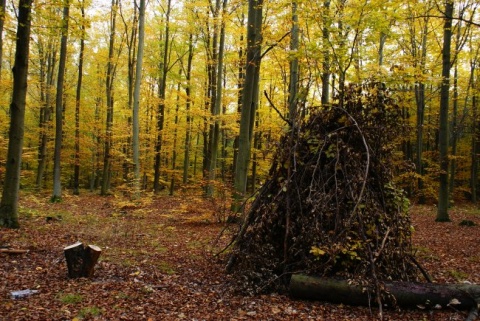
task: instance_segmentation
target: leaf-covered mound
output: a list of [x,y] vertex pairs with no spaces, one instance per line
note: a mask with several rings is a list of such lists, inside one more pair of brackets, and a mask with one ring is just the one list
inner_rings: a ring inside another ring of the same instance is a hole
[[298,272],[327,276],[341,276],[357,280],[369,281],[386,279],[399,280],[411,280],[416,278],[417,272],[411,257],[411,227],[408,212],[408,201],[401,190],[396,188],[392,183],[394,164],[392,155],[402,131],[401,111],[382,84],[370,82],[362,85],[348,87],[342,106],[335,105],[313,111],[300,125],[294,126],[282,139],[270,171],[270,178],[259,191],[248,212],[242,227],[236,237],[227,268],[237,276],[243,290],[268,291],[287,283],[291,274]]

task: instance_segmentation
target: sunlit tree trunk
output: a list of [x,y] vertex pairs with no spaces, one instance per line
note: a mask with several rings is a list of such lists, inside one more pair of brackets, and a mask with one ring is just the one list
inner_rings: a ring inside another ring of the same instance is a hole
[[50,132],[52,128],[52,114],[53,110],[52,103],[52,95],[55,79],[54,74],[56,62],[56,45],[50,38],[47,42],[47,48],[43,48],[43,43],[39,40],[40,53],[41,57],[40,63],[42,64],[40,72],[40,79],[41,100],[42,104],[39,121],[40,132],[38,152],[38,160],[36,180],[36,187],[41,189],[47,162],[47,147],[49,138],[51,134]]
[[[172,168],[170,183],[169,195],[173,195],[174,194],[175,184],[176,168],[177,152],[177,146],[178,126],[179,118],[180,96],[181,84],[182,83],[178,82],[177,87],[176,104],[174,120],[174,126],[173,143],[171,163],[171,170]],[[180,69],[179,75],[180,77],[182,73],[182,69]]]
[[5,10],[6,0],[0,0],[0,81],[2,78],[2,70],[3,50],[3,36],[4,26],[5,14]]
[[190,34],[189,37],[188,56],[187,60],[186,81],[186,86],[185,90],[186,98],[186,107],[185,105],[186,113],[186,127],[185,132],[184,153],[183,176],[183,182],[185,185],[188,181],[188,177],[190,164],[190,156],[191,136],[191,132],[192,118],[190,109],[191,109],[192,96],[191,89],[191,77],[193,54],[193,34]]
[[[455,53],[454,64],[453,96],[452,124],[451,137],[451,153],[450,168],[449,191],[449,195],[451,200],[453,201],[455,184],[456,170],[456,160],[458,140],[460,135],[461,126],[458,121],[459,90],[459,86],[458,82],[459,78],[459,60],[458,55],[464,42],[462,40],[462,22],[463,21],[459,20],[456,26]],[[464,15],[463,14],[463,10],[460,6],[460,16]]]
[[[243,45],[244,37],[243,32],[240,36],[240,46],[238,50],[238,71],[237,88],[238,92],[237,99],[237,113],[240,114],[242,109],[243,86],[245,75],[245,64],[244,66],[245,56],[244,58],[245,53],[243,49]],[[238,153],[239,138],[237,135],[234,140],[233,147],[234,148],[232,172],[236,174],[236,168]],[[243,12],[242,12],[240,20],[240,26],[243,28],[245,25],[245,16]]]
[[471,199],[472,203],[476,204],[478,199],[477,196],[478,174],[479,161],[478,160],[478,154],[480,151],[480,121],[478,120],[477,97],[476,93],[472,98],[473,123],[472,126],[473,128],[472,133],[472,137],[471,168],[470,179]]
[[329,30],[330,26],[330,0],[326,0],[324,3],[323,13],[322,20],[323,28],[322,26],[323,51],[322,74],[321,81],[322,79],[322,87],[321,102],[324,106],[329,104],[330,96],[330,51],[328,43],[329,42],[330,34]]
[[18,17],[15,58],[13,70],[13,86],[12,99],[10,107],[10,123],[8,148],[6,160],[6,170],[3,187],[2,196],[0,203],[0,227],[19,228],[18,215],[18,198],[20,181],[21,159],[23,146],[25,111],[27,88],[28,64],[29,53],[32,0],[20,0],[18,8]]
[[292,7],[292,25],[291,29],[290,50],[291,55],[289,64],[290,66],[289,93],[288,103],[289,113],[289,117],[291,124],[295,123],[297,116],[299,72],[299,61],[298,57],[299,41],[299,36],[298,15],[297,10],[298,4],[296,0],[293,0],[291,5]]
[[[135,67],[137,43],[138,23],[137,4],[135,0],[134,0],[132,21],[130,26],[121,10],[120,13],[125,29],[127,51],[128,53],[127,63],[128,67],[127,77],[128,85],[128,96],[127,107],[128,111],[133,113],[135,78]],[[122,142],[122,148],[124,156],[123,165],[123,178],[126,183],[129,179],[129,175],[131,170],[131,165],[130,156],[133,160],[132,149],[132,137],[127,134],[126,140]],[[128,117],[127,122],[128,129],[133,131],[132,124],[132,117]]]
[[449,130],[448,122],[449,96],[450,78],[451,58],[450,60],[451,52],[452,22],[454,6],[453,1],[449,0],[445,0],[445,12],[444,33],[442,55],[442,78],[440,98],[440,109],[439,132],[440,171],[439,178],[440,185],[439,190],[437,214],[436,221],[441,222],[450,221],[448,210],[449,197],[448,190],[448,171],[449,167],[448,154],[448,142]]
[[69,0],[65,0],[63,11],[62,25],[61,30],[62,35],[61,38],[59,64],[57,82],[55,108],[55,133],[54,156],[53,194],[51,200],[53,202],[60,201],[62,196],[61,177],[61,156],[63,132],[63,110],[64,82],[66,65],[67,53],[68,30],[69,18],[69,7],[70,5]]
[[235,190],[233,209],[238,211],[245,196],[246,190],[249,165],[251,153],[251,145],[256,107],[258,103],[259,79],[259,72],[261,60],[262,27],[263,13],[263,0],[249,0],[247,31],[247,45],[245,77],[242,93],[242,107],[240,125],[239,144],[234,184]]
[[133,129],[132,142],[134,169],[134,188],[135,198],[139,197],[140,185],[140,154],[139,150],[140,146],[139,135],[140,130],[139,125],[140,92],[143,63],[145,25],[145,6],[146,8],[145,0],[140,0],[139,15],[138,41],[138,45],[135,80],[132,127]]
[[[213,28],[210,26],[210,19],[207,19],[205,40],[206,44],[207,64],[206,63],[207,78],[205,88],[205,109],[204,124],[203,169],[203,176],[207,183],[205,191],[208,196],[209,192],[209,172],[212,160],[212,151],[214,140],[214,120],[215,118],[214,113],[217,91],[216,80],[217,76],[218,60],[219,24],[218,23],[220,11],[220,0],[215,0],[215,6],[211,0],[210,4],[210,10],[213,16]],[[209,29],[213,29],[211,35]]]
[[473,118],[472,123],[471,154],[470,188],[471,192],[471,200],[475,205],[477,202],[478,169],[479,165],[478,154],[480,151],[480,122],[478,112],[478,107],[477,105],[479,88],[478,79],[475,78],[476,71],[476,67],[478,63],[480,57],[477,55],[479,54],[478,50],[476,56],[471,60],[470,65],[470,82],[472,89],[472,114]]
[[[424,131],[425,99],[425,82],[422,80],[415,83],[415,97],[417,112],[416,111],[417,116],[416,127],[417,131],[416,140],[416,149],[417,149],[415,165],[416,165],[416,171],[419,177],[418,180],[418,188],[420,192],[419,203],[425,203],[425,196],[423,192],[424,185],[423,178],[423,152],[424,148],[423,144],[424,136]],[[418,57],[420,60],[419,67],[423,73],[425,73],[426,63],[427,45],[428,23],[428,18],[425,18],[421,36],[421,49]],[[414,40],[412,38],[412,47],[415,53],[417,51]],[[410,37],[414,37],[413,33]]]
[[153,186],[155,193],[160,192],[161,188],[160,180],[161,156],[165,110],[165,100],[167,76],[169,67],[169,63],[168,56],[169,58],[170,26],[170,22],[171,0],[168,0],[165,15],[165,34],[164,41],[163,62],[161,66],[161,76],[159,80],[159,85],[158,94],[159,100],[157,115],[157,135],[155,145],[154,179]]
[[84,3],[85,2],[81,1],[81,12],[82,16],[81,31],[80,50],[79,54],[78,71],[78,76],[76,93],[75,108],[75,149],[74,172],[73,193],[78,196],[79,193],[79,188],[80,166],[80,114],[81,96],[83,75],[83,71],[84,53],[86,29],[85,24],[85,12]]
[[115,71],[116,67],[113,61],[114,53],[116,26],[117,8],[120,0],[112,0],[111,4],[110,21],[109,49],[105,84],[106,88],[106,104],[107,108],[106,117],[106,123],[104,147],[104,155],[102,176],[101,195],[107,195],[109,190],[110,185],[111,163],[111,152],[113,140],[112,132],[113,128],[113,117],[114,107],[113,86],[115,75]]
[[222,6],[220,34],[220,38],[218,48],[217,63],[216,70],[217,74],[215,78],[216,84],[214,105],[212,106],[213,126],[210,147],[210,155],[208,173],[207,196],[212,196],[214,191],[213,185],[212,184],[216,177],[216,170],[219,144],[220,130],[220,122],[218,118],[221,114],[223,78],[224,58],[225,36],[225,19],[227,0],[224,0]]

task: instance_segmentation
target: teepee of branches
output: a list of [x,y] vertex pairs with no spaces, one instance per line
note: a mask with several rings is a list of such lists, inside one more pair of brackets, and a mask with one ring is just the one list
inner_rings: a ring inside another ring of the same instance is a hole
[[350,85],[346,90],[342,106],[338,104],[313,110],[299,126],[292,126],[289,132],[282,138],[267,181],[258,192],[246,214],[242,225],[233,241],[227,268],[236,278],[242,290],[261,292],[276,290],[287,284],[292,273],[303,273],[324,276],[339,276],[374,286],[379,290],[381,280],[415,281],[418,274],[411,248],[411,227],[408,212],[409,203],[401,189],[394,187],[393,179],[394,162],[392,155],[396,150],[398,138],[403,132],[401,110],[383,84],[375,82],[367,82],[361,85]]

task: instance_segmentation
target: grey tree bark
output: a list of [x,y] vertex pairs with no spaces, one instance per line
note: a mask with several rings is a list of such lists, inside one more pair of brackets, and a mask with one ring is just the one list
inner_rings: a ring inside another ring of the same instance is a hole
[[139,13],[138,43],[135,80],[134,93],[134,99],[132,121],[132,127],[133,131],[132,140],[133,157],[134,167],[134,197],[137,198],[140,191],[140,154],[139,147],[140,143],[139,138],[139,128],[140,130],[139,121],[140,95],[140,90],[143,64],[145,29],[145,6],[146,8],[145,0],[140,0]]
[[186,127],[184,147],[184,153],[183,176],[183,182],[185,185],[188,181],[189,170],[190,164],[190,157],[191,135],[191,128],[192,118],[190,113],[190,109],[192,100],[191,95],[191,77],[193,54],[194,53],[193,46],[193,34],[189,34],[189,39],[187,64],[186,77],[186,86],[185,90],[186,98],[186,103],[185,107],[186,111]]
[[119,4],[119,0],[112,0],[111,4],[109,46],[108,59],[105,84],[106,88],[106,105],[107,107],[105,136],[104,147],[104,153],[102,177],[102,181],[100,195],[107,195],[109,190],[110,184],[111,160],[111,151],[113,139],[112,134],[114,106],[114,97],[113,86],[115,75],[116,66],[113,61],[115,45],[116,22],[117,14],[117,8]]
[[0,79],[2,79],[2,68],[3,50],[3,34],[4,28],[5,10],[6,0],[0,0]]
[[289,115],[289,119],[293,125],[297,117],[298,93],[299,71],[299,61],[298,57],[299,41],[299,36],[298,15],[297,10],[298,4],[296,0],[293,0],[291,5],[292,9],[292,25],[291,30],[290,49],[291,55],[289,64],[290,66],[289,91],[288,101]]
[[216,177],[216,170],[219,144],[220,130],[220,122],[218,118],[221,113],[222,95],[224,60],[225,34],[225,19],[227,0],[223,0],[220,23],[221,24],[220,31],[220,38],[218,47],[217,62],[216,70],[217,74],[215,78],[216,83],[215,98],[214,105],[212,106],[213,128],[210,146],[208,176],[208,183],[206,192],[207,196],[213,196],[214,191],[213,182]]
[[62,196],[61,177],[61,156],[63,132],[63,113],[64,79],[66,66],[68,33],[69,15],[69,7],[70,5],[69,0],[65,0],[64,4],[61,31],[62,34],[61,39],[60,49],[59,66],[57,80],[55,108],[55,127],[54,160],[53,193],[51,200],[53,202],[61,201]]
[[330,0],[326,0],[324,3],[323,15],[322,20],[323,26],[322,30],[323,48],[324,46],[323,53],[324,55],[322,65],[322,78],[321,76],[322,83],[322,87],[321,102],[323,106],[328,105],[330,100],[330,51],[328,43],[330,37],[330,33],[329,29],[331,21],[330,14]]
[[[127,77],[128,85],[128,95],[127,108],[129,111],[133,110],[133,99],[135,76],[135,68],[137,44],[138,28],[138,14],[136,1],[134,1],[133,15],[128,15],[132,18],[131,27],[129,24],[120,7],[120,15],[124,25],[125,41],[127,47],[128,55],[127,61],[128,67]],[[123,165],[123,177],[124,181],[128,181],[131,168],[130,156],[133,160],[132,141],[132,137],[128,134],[126,138],[122,143],[122,148],[124,156]],[[132,131],[132,117],[128,117],[127,122],[128,129]]]
[[83,76],[84,51],[85,43],[86,30],[85,23],[85,6],[84,1],[81,1],[81,8],[80,8],[82,17],[81,30],[81,35],[79,56],[78,69],[78,73],[76,93],[75,108],[75,151],[74,166],[73,193],[78,196],[79,192],[80,168],[80,114],[81,96]]
[[[423,174],[423,152],[424,148],[423,144],[424,134],[424,126],[425,104],[426,104],[425,95],[426,86],[423,80],[422,80],[415,83],[415,98],[417,110],[417,116],[416,127],[417,131],[416,140],[416,148],[417,150],[415,163],[416,167],[416,172],[419,176],[418,181],[418,188],[420,192],[419,203],[425,203],[425,199],[423,192],[424,185],[422,176]],[[418,57],[414,57],[419,59],[419,67],[424,74],[425,72],[427,49],[428,19],[428,16],[424,20],[421,37],[421,46],[420,53],[416,54],[417,50],[414,39],[412,39],[412,52]],[[413,38],[416,36],[412,34],[411,37]]]
[[258,102],[259,80],[259,72],[261,60],[262,27],[263,9],[263,0],[249,0],[247,24],[247,40],[245,76],[242,92],[242,106],[240,123],[239,144],[234,183],[235,191],[233,209],[236,211],[240,210],[241,204],[245,196],[247,185],[248,170],[250,161],[252,134],[256,109]]
[[40,129],[38,155],[38,160],[36,182],[36,187],[41,189],[44,179],[44,175],[47,164],[47,146],[49,138],[51,134],[52,124],[52,114],[53,110],[52,101],[52,90],[54,86],[55,78],[54,73],[57,56],[57,43],[51,39],[48,39],[46,46],[43,41],[39,40],[40,64],[41,62],[40,76],[41,98],[42,106],[40,111],[39,124]]
[[162,189],[160,181],[161,155],[163,135],[165,104],[166,84],[168,71],[169,71],[169,59],[170,25],[171,0],[168,0],[165,15],[165,31],[164,40],[163,61],[161,66],[161,75],[159,82],[158,96],[160,101],[158,105],[157,116],[157,135],[155,145],[154,177],[153,187],[156,194]]
[[436,220],[438,222],[446,222],[450,221],[448,210],[449,197],[448,190],[448,172],[449,168],[448,151],[448,145],[449,128],[448,124],[449,94],[450,81],[451,55],[452,22],[453,18],[454,5],[452,0],[446,0],[445,3],[444,31],[442,55],[442,78],[440,98],[440,109],[439,132],[440,171],[439,178],[440,185],[439,188],[438,204]]
[[2,197],[0,203],[0,226],[11,228],[19,228],[18,215],[18,200],[20,180],[21,160],[23,146],[24,130],[25,110],[27,90],[28,64],[30,37],[32,0],[20,0],[18,8],[18,17],[15,58],[13,70],[13,86],[12,99],[10,107],[10,120],[9,137],[5,177],[3,186]]

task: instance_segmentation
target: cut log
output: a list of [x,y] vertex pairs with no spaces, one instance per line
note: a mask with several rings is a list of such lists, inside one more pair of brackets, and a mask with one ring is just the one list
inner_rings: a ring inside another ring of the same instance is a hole
[[[403,282],[384,282],[385,290],[394,296],[396,300],[396,304],[401,307],[412,308],[442,308],[451,307],[462,310],[475,308],[480,301],[480,286],[472,284],[447,284],[425,283]],[[330,278],[325,278],[296,274],[291,277],[289,293],[293,298],[317,300],[350,305],[354,305],[371,306],[376,304],[375,293],[366,291],[362,286],[349,284],[346,280]]]
[[68,272],[68,276],[71,278],[88,277],[92,277],[94,273],[94,267],[97,262],[99,257],[101,253],[101,249],[97,246],[93,245],[89,245],[85,247],[81,242],[77,242],[73,244],[64,248],[64,252],[67,264]]

